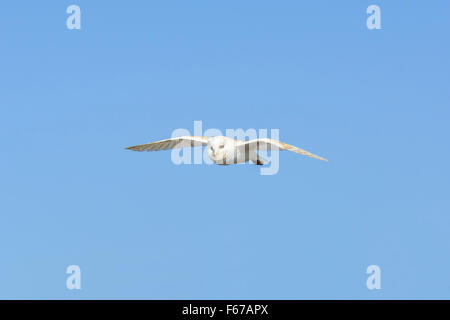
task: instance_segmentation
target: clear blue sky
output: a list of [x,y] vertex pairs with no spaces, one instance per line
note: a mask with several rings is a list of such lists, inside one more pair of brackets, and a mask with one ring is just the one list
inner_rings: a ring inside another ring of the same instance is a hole
[[[450,298],[450,257],[449,148],[450,86],[449,1],[131,1],[3,1],[0,5],[0,109],[1,163],[0,240],[1,245],[0,298],[81,298],[194,299],[411,298]],[[126,146],[167,138],[177,128],[193,129],[193,120],[202,120],[204,128],[279,128],[281,140],[302,147],[331,160],[327,163],[286,152],[281,154],[279,174],[262,177],[257,166],[173,165],[169,152],[137,153],[123,150]],[[66,290],[66,266],[79,264],[82,274],[82,290]],[[366,289],[366,268],[374,263],[382,269],[381,291]],[[66,9],[71,3],[81,6],[81,30],[66,29]],[[382,30],[366,29],[366,8],[372,4],[380,5]]]

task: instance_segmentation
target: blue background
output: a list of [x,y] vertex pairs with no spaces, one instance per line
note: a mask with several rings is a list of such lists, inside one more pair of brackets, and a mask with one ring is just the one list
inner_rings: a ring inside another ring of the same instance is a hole
[[[0,218],[0,298],[81,298],[193,299],[412,298],[450,298],[449,110],[450,90],[449,1],[368,1],[119,1],[2,1],[0,5],[0,135],[1,139]],[[279,174],[262,177],[257,166],[173,165],[169,152],[136,153],[123,150],[127,146],[167,138],[178,128],[193,130],[193,120],[203,120],[203,129],[280,129],[280,139],[330,159],[328,163],[286,152],[281,153]],[[81,267],[82,290],[66,290],[67,266],[75,264]],[[373,263],[381,267],[381,290],[366,289],[366,268]],[[81,30],[66,29],[67,8],[71,3],[81,6]],[[372,4],[380,5],[382,30],[368,30],[366,8]]]

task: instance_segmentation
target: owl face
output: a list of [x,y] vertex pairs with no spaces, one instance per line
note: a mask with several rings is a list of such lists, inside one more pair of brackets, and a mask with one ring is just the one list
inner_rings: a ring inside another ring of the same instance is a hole
[[209,140],[207,147],[208,155],[215,163],[220,164],[227,164],[233,156],[234,140],[229,138],[221,136],[217,136]]

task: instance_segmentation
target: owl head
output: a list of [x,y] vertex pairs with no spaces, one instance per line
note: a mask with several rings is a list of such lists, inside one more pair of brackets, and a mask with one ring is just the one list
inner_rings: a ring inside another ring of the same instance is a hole
[[208,140],[207,148],[208,154],[211,160],[218,164],[229,164],[234,158],[234,147],[235,141],[230,138],[222,136],[217,136],[212,138]]

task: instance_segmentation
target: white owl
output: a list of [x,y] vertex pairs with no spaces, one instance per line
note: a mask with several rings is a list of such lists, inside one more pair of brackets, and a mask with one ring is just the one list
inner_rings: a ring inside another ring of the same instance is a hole
[[327,160],[302,149],[296,147],[273,139],[266,138],[256,139],[248,141],[238,140],[223,136],[208,137],[196,136],[184,136],[128,147],[127,150],[140,151],[155,151],[189,147],[206,146],[209,157],[215,163],[219,165],[225,165],[243,163],[250,161],[257,165],[262,165],[267,162],[256,152],[259,150],[266,150],[270,151],[279,150],[286,150],[310,157],[325,161]]

